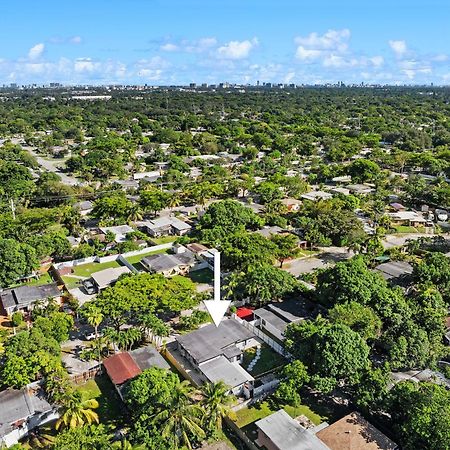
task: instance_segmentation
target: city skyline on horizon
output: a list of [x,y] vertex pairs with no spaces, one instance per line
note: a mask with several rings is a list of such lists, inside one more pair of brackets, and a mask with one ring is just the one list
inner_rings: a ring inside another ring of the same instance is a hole
[[85,84],[99,85],[126,84],[166,86],[224,82],[253,85],[259,82],[313,85],[342,82],[349,84],[414,85],[448,85],[450,81],[450,34],[445,19],[450,13],[450,5],[438,0],[432,0],[425,5],[416,0],[399,0],[394,6],[385,0],[362,5],[354,0],[348,0],[338,5],[329,0],[319,0],[313,5],[308,2],[255,0],[238,1],[232,0],[226,4],[214,5],[203,0],[169,0],[130,0],[125,6],[118,1],[108,2],[100,0],[94,4],[81,0],[75,5],[60,4],[54,0],[48,0],[32,14],[25,15],[19,5],[27,7],[29,0],[17,3],[7,2],[3,7],[4,24],[0,31],[1,42],[9,42],[0,53],[0,84],[43,84],[57,82],[68,85]]

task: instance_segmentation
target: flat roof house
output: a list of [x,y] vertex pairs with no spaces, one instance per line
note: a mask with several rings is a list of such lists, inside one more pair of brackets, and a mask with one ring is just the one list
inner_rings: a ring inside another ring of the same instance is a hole
[[111,268],[106,269],[96,272],[91,275],[92,280],[99,291],[107,287],[116,282],[119,277],[123,274],[127,273],[131,273],[130,269],[124,265],[119,267]]
[[187,233],[192,227],[187,223],[175,217],[159,217],[159,218],[141,223],[149,235],[153,237],[157,237],[171,235],[177,235],[181,236]]
[[377,265],[375,269],[384,279],[395,284],[401,284],[407,280],[409,276],[413,273],[413,269],[412,265],[405,261],[390,261]]
[[143,258],[140,262],[150,273],[157,273],[162,274],[167,277],[181,274],[183,275],[189,272],[189,270],[197,263],[194,256],[189,250],[188,252],[177,254],[161,254],[151,255]]
[[317,432],[316,436],[331,450],[343,450],[347,449],[358,450],[394,450],[398,449],[398,445],[390,439],[379,430],[366,420],[357,412],[353,412],[334,423]]
[[321,191],[311,191],[311,192],[301,195],[301,198],[312,201],[327,200],[331,199],[332,198],[332,194],[327,192]]
[[39,286],[31,285],[25,285],[14,288],[3,290],[0,294],[0,311],[9,316],[15,312],[18,311],[30,312],[33,308],[35,303],[39,301],[45,301],[49,299],[53,299],[60,301],[61,297],[61,293],[56,283],[52,283]]
[[[330,450],[327,446],[311,432],[302,426],[296,420],[292,418],[282,409],[260,420],[255,423],[258,431],[258,436],[256,441],[257,445],[268,450]],[[343,446],[340,450],[344,450]]]
[[50,421],[57,419],[59,416],[56,409],[46,400],[43,390],[37,383],[26,387],[20,390],[8,389],[0,392],[0,447],[3,444],[7,447],[17,444],[20,439],[24,437],[32,430]]
[[254,378],[239,365],[243,358],[243,351],[259,344],[252,332],[233,319],[224,319],[217,328],[213,323],[185,335],[179,336],[176,339],[179,352],[199,372],[210,382],[224,381],[235,395],[242,395],[251,396]]
[[253,311],[254,319],[254,324],[263,331],[265,331],[276,338],[280,341],[284,341],[284,332],[289,325],[311,317],[315,314],[315,306],[305,300],[291,300],[278,303],[269,304],[262,308],[257,309]]

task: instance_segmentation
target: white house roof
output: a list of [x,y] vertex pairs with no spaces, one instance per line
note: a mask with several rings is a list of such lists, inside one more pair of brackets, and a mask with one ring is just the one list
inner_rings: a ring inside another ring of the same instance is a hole
[[122,267],[110,268],[106,269],[96,272],[91,275],[92,278],[100,289],[106,288],[107,287],[118,279],[122,274],[127,273],[131,273],[130,269],[125,266],[120,266]]
[[222,381],[231,388],[240,386],[246,382],[255,380],[254,378],[237,363],[231,363],[228,359],[223,356],[219,356],[218,358],[210,360],[199,365],[199,368],[206,377],[211,383]]

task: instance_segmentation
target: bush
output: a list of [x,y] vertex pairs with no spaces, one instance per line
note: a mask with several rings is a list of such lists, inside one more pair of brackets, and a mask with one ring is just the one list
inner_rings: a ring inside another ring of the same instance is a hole
[[24,319],[23,314],[20,312],[16,312],[12,314],[11,321],[14,327],[19,327],[22,323],[23,325]]

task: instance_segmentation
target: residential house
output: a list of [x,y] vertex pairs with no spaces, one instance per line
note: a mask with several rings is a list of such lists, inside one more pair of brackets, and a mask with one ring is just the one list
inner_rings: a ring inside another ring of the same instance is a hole
[[346,188],[337,186],[329,189],[330,192],[335,195],[343,195],[345,196],[350,195],[350,190]]
[[74,208],[78,210],[81,216],[85,216],[90,214],[92,212],[93,208],[93,202],[86,200],[88,201],[82,201],[74,204]]
[[124,266],[109,268],[96,272],[91,275],[91,279],[95,286],[98,291],[100,291],[111,285],[115,283],[120,276],[127,273],[131,273],[131,271],[128,267]]
[[260,345],[254,334],[234,319],[223,319],[218,328],[213,323],[176,338],[177,349],[182,358],[186,359],[203,377],[205,381],[213,382],[222,381],[230,387],[230,391],[236,395],[243,395],[248,398],[252,395],[254,378],[239,364],[243,359],[243,353],[246,349]]
[[104,235],[105,235],[109,232],[114,234],[114,240],[116,243],[120,243],[125,241],[126,239],[126,235],[133,232],[134,230],[133,228],[127,225],[119,225],[121,226],[101,227],[99,228],[100,232]]
[[331,199],[332,198],[332,194],[328,192],[320,191],[312,191],[308,193],[301,195],[301,198],[312,201],[327,200]]
[[388,214],[394,226],[409,226],[414,227],[425,226],[427,223],[427,221],[422,214],[415,211],[400,211],[389,213]]
[[9,447],[18,443],[19,440],[27,436],[28,433],[34,429],[58,418],[59,415],[55,407],[48,402],[45,396],[44,391],[38,383],[33,383],[20,390],[11,389],[7,389],[0,392],[0,448],[4,446]]
[[364,184],[350,184],[345,187],[353,194],[364,195],[370,194],[376,190],[372,187],[368,185]]
[[186,275],[196,264],[196,260],[193,254],[189,250],[188,252],[177,254],[157,254],[144,257],[140,262],[145,269],[151,273],[158,273],[168,277],[176,275]]
[[407,262],[403,261],[389,261],[378,265],[374,269],[386,280],[394,284],[403,284],[408,281],[408,279],[412,273],[413,269],[412,265]]
[[266,226],[255,232],[267,238],[271,238],[271,235],[280,234],[286,231],[282,228],[278,226]]
[[36,285],[25,285],[13,288],[3,290],[0,294],[0,312],[6,315],[11,316],[15,311],[30,312],[36,303],[37,302],[41,301],[56,300],[59,304],[61,301],[61,292],[58,288],[57,283],[52,283],[38,286]]
[[152,220],[140,223],[140,224],[149,235],[153,237],[157,237],[171,235],[177,235],[181,236],[189,232],[192,227],[185,222],[175,217],[159,217],[159,218]]
[[316,435],[329,449],[334,450],[354,449],[363,450],[394,450],[398,449],[398,445],[390,439],[374,426],[366,420],[357,412],[353,412],[334,423],[317,432]]
[[128,382],[146,370],[153,367],[170,370],[170,366],[160,354],[153,345],[148,345],[131,351],[118,353],[107,358],[103,362],[104,367],[108,376],[115,387],[120,397],[123,399],[123,391]]
[[316,306],[306,300],[291,300],[282,302],[269,304],[262,308],[257,309],[253,311],[254,320],[253,322],[258,328],[279,340],[281,343],[284,339],[284,333],[286,329],[290,324],[299,322],[312,317],[316,315]]
[[[305,428],[282,409],[266,417],[255,422],[257,429],[258,435],[256,443],[259,447],[269,450],[329,450],[329,447],[322,442],[314,433]],[[342,447],[341,450],[348,447]]]

